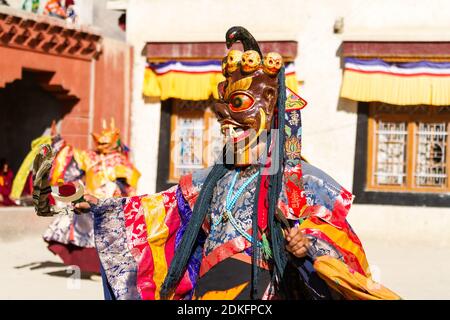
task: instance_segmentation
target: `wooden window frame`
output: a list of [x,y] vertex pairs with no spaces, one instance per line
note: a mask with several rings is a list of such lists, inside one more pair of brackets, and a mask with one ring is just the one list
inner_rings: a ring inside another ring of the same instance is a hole
[[[442,187],[424,186],[417,186],[415,183],[416,153],[418,142],[418,123],[424,123],[447,122],[446,173],[450,174],[450,163],[449,159],[450,153],[450,114],[436,114],[436,107],[428,107],[427,112],[421,113],[405,113],[401,114],[377,112],[376,107],[376,103],[371,103],[369,109],[367,144],[368,163],[367,164],[367,190],[372,191],[381,191],[385,192],[389,191],[404,192],[439,193],[450,192],[449,176],[446,181],[446,185]],[[379,120],[387,122],[405,122],[407,126],[406,153],[406,177],[404,185],[379,185],[374,182],[374,173],[376,165],[377,153],[376,155],[377,137],[375,131]],[[416,108],[412,106],[408,108]]]
[[390,191],[372,190],[368,189],[367,176],[368,162],[369,164],[368,153],[368,136],[369,132],[368,128],[370,103],[366,102],[358,102],[357,109],[357,117],[356,138],[354,158],[354,163],[353,186],[352,191],[355,196],[354,201],[355,204],[366,204],[387,205],[410,206],[435,207],[450,207],[450,193],[446,192],[441,192],[437,193],[429,192]]
[[[205,120],[204,111],[200,109],[189,109],[181,107],[175,104],[173,107],[171,115],[170,136],[171,137],[170,144],[169,157],[170,161],[168,183],[177,183],[180,177],[175,174],[176,163],[175,162],[175,158],[172,153],[173,150],[174,152],[176,139],[174,136],[176,132],[177,126],[177,121],[179,117],[188,118],[196,118],[203,117],[204,122]],[[203,151],[202,160],[203,164],[205,160],[204,153]],[[208,129],[204,127],[204,131]]]
[[[172,99],[161,101],[161,119],[159,137],[158,162],[158,167],[156,187],[156,191],[161,191],[169,188],[179,182],[179,177],[175,176],[175,160],[171,153],[175,145],[175,141],[171,139],[177,124],[177,119],[180,114],[203,116],[204,127],[203,128],[204,132],[209,132],[211,123],[211,119],[217,119],[211,108],[213,100],[209,101],[195,102],[188,101],[184,104],[177,100]],[[209,134],[204,134],[203,139],[204,144],[202,158],[202,164],[210,165],[209,153],[211,144],[207,141],[209,138]]]

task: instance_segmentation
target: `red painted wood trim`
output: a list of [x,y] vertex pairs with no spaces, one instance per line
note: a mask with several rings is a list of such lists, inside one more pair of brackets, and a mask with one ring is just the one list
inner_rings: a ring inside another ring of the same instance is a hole
[[443,57],[450,57],[450,42],[373,42],[351,41],[345,41],[343,44],[343,48],[342,53],[344,57],[425,57],[423,58],[432,57],[436,58]]
[[[228,50],[224,42],[150,42],[145,45],[144,54],[150,60],[185,59],[187,60],[198,59],[220,59],[226,56]],[[260,41],[259,44],[263,53],[267,53],[273,51],[280,53],[285,59],[296,59],[298,44],[296,41]],[[236,49],[243,50],[240,43],[234,46]]]
[[81,26],[74,27],[64,22],[57,19],[46,16],[33,14],[7,8],[0,8],[0,46],[37,52],[53,55],[85,60],[89,60],[97,58],[101,51],[101,43],[102,39],[101,35],[86,27]]

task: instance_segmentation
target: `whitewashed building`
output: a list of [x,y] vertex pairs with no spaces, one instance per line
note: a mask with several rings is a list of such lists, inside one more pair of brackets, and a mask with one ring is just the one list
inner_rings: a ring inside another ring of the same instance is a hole
[[[75,0],[80,7],[80,23],[97,25],[119,40],[123,35],[119,28],[111,28],[122,13],[126,13],[126,40],[133,48],[131,69],[132,83],[124,82],[124,87],[131,88],[131,110],[131,148],[134,162],[141,172],[139,193],[154,193],[174,183],[183,172],[211,164],[219,136],[217,125],[209,108],[214,94],[214,85],[220,80],[219,61],[226,51],[224,41],[225,33],[231,26],[240,25],[246,27],[262,45],[263,53],[271,49],[281,52],[288,64],[289,82],[309,104],[302,112],[303,132],[303,154],[307,160],[331,175],[356,196],[348,219],[367,247],[370,262],[380,264],[380,269],[372,268],[375,276],[381,269],[388,281],[382,282],[401,294],[411,292],[411,297],[420,298],[424,296],[448,298],[448,272],[450,237],[450,139],[450,21],[448,17],[450,2],[442,0],[421,1],[417,0],[282,0],[278,1],[252,0],[125,0],[107,1],[107,8],[117,13],[99,21],[96,13],[104,10],[104,1]],[[422,269],[435,273],[433,283],[427,285],[425,273]],[[22,0],[7,0],[12,6],[21,7]],[[383,251],[377,253],[379,243]],[[371,259],[384,256],[384,260]]]
[[380,281],[406,298],[421,299],[448,299],[450,252],[450,184],[449,180],[450,80],[450,26],[448,1],[388,0],[297,0],[266,1],[156,0],[108,1],[109,9],[127,13],[126,40],[134,49],[131,106],[131,147],[135,163],[142,173],[139,188],[139,193],[152,193],[170,186],[183,171],[209,165],[216,146],[218,130],[209,108],[220,68],[217,63],[226,52],[224,42],[225,33],[231,26],[240,25],[246,27],[261,44],[263,53],[273,49],[280,52],[289,64],[289,85],[296,88],[309,105],[302,111],[303,133],[303,154],[308,161],[327,172],[356,195],[348,220],[365,245],[374,279]]
[[[303,113],[303,154],[312,163],[327,172],[357,196],[349,218],[357,230],[366,235],[386,240],[427,243],[439,246],[450,244],[450,193],[449,172],[450,88],[449,65],[444,64],[450,61],[450,22],[446,13],[450,11],[450,3],[443,1],[382,0],[378,1],[348,0],[339,1],[287,0],[276,2],[248,0],[208,1],[121,0],[108,2],[108,9],[127,12],[126,41],[134,46],[131,146],[136,164],[143,174],[140,183],[140,192],[155,192],[175,181],[178,169],[209,165],[204,158],[188,159],[185,168],[177,150],[171,150],[171,134],[176,126],[186,127],[195,141],[195,132],[208,128],[216,130],[207,110],[208,96],[200,101],[174,99],[163,80],[151,84],[159,87],[161,97],[149,95],[148,73],[149,65],[155,73],[162,63],[179,62],[187,69],[190,63],[219,60],[218,51],[225,52],[224,37],[227,28],[236,25],[244,26],[265,46],[278,48],[291,64],[298,82],[300,95],[309,102]],[[203,150],[193,148],[191,152],[194,156]]]

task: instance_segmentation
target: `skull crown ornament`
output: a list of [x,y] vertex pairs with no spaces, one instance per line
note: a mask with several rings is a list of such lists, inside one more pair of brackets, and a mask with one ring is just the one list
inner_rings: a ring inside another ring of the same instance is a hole
[[261,57],[257,51],[253,50],[248,50],[244,52],[237,50],[230,50],[227,55],[222,62],[222,72],[225,77],[229,77],[236,71],[240,69],[242,73],[249,74],[261,69],[267,74],[271,76],[277,76],[283,65],[283,61],[282,57],[279,53],[275,52],[269,52],[265,57]]

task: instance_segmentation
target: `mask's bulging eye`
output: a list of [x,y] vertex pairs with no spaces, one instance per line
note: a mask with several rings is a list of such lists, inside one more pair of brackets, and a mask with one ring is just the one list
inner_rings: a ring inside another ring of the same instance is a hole
[[244,93],[235,93],[233,94],[232,94],[229,100],[229,107],[233,112],[237,112],[244,111],[248,109],[253,106],[254,102],[254,99],[250,96]]

